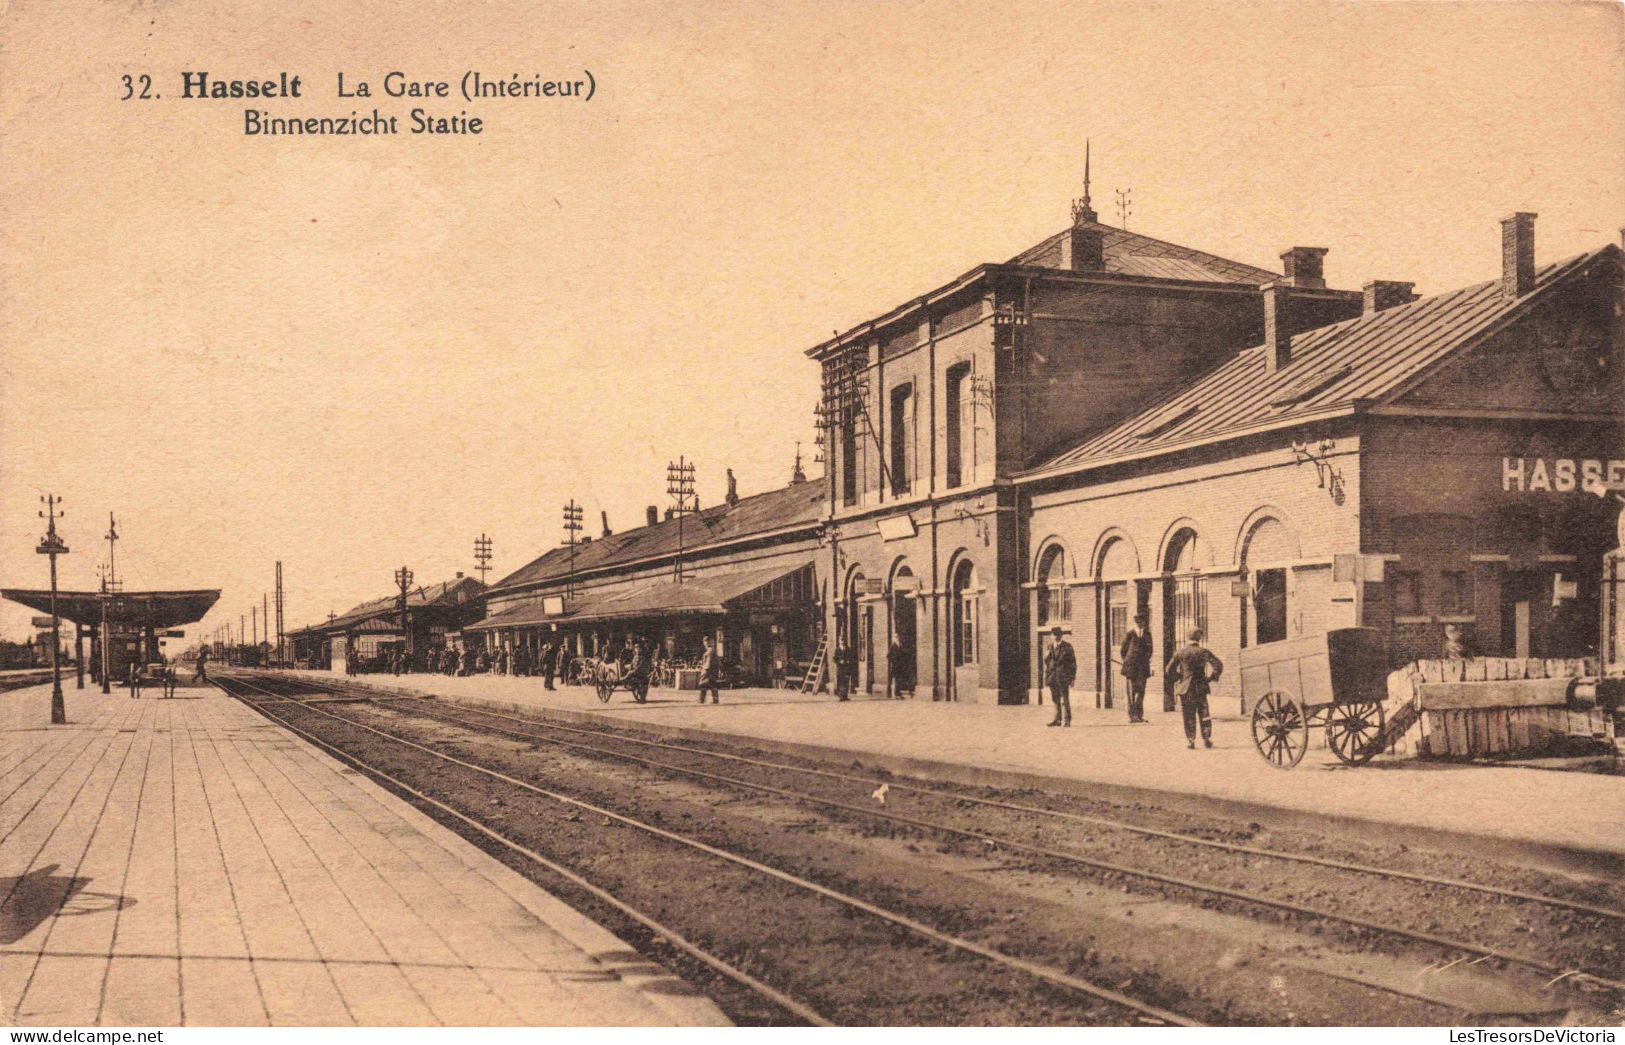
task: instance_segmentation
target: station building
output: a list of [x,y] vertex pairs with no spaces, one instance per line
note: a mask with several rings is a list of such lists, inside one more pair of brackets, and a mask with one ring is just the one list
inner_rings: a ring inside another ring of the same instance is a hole
[[[904,671],[916,697],[1024,704],[1031,682],[1028,511],[1016,478],[1090,436],[1156,404],[1262,337],[1264,285],[1282,274],[1101,224],[1089,203],[1087,184],[1070,226],[1003,264],[986,264],[808,350],[822,369],[830,575],[837,585],[826,628],[857,655],[859,689],[881,691],[890,672]],[[1300,322],[1316,326],[1359,313],[1360,293],[1328,290],[1318,278],[1321,252],[1297,248],[1285,255]]]
[[661,516],[655,507],[648,508],[644,526],[616,533],[605,525],[599,537],[551,550],[489,587],[486,618],[468,628],[492,648],[526,648],[533,654],[545,643],[566,642],[575,655],[592,656],[619,650],[628,636],[651,641],[677,663],[696,660],[708,635],[745,684],[768,686],[800,681],[817,653],[827,585],[817,566],[825,487],[803,477],[798,464],[787,487],[739,498],[731,477],[725,501],[709,508]]
[[[1383,631],[1394,665],[1441,655],[1448,624],[1470,654],[1571,659],[1598,656],[1604,560],[1614,547],[1625,475],[1625,364],[1621,249],[1612,244],[1554,264],[1535,265],[1533,215],[1518,214],[1503,223],[1503,278],[1416,300],[1409,283],[1368,283],[1360,315],[1328,325],[1302,323],[1290,276],[1263,291],[1265,337],[1179,390],[1017,477],[1028,534],[1027,657],[1034,672],[1054,625],[1070,633],[1079,655],[1080,687],[1108,706],[1124,692],[1115,653],[1135,612],[1147,612],[1160,663],[1197,626],[1224,661],[1253,644],[1362,624]],[[1215,709],[1237,710],[1237,671],[1215,688]]]
[[297,664],[344,671],[351,659],[364,663],[376,661],[382,654],[404,647],[412,652],[414,668],[421,668],[428,652],[446,647],[461,648],[464,628],[483,616],[484,587],[479,580],[458,573],[453,579],[411,589],[406,599],[407,623],[403,630],[401,619],[401,598],[399,594],[372,599],[326,621],[287,634]]
[[[1503,223],[1503,279],[1418,301],[1411,284],[1376,280],[1357,292],[1326,287],[1321,247],[1291,247],[1277,273],[1100,224],[1084,189],[1069,228],[1003,264],[986,264],[808,350],[822,367],[827,506],[825,561],[834,586],[825,629],[856,652],[860,689],[884,687],[894,641],[918,698],[1020,703],[1044,699],[1038,671],[1053,627],[1069,631],[1081,665],[1077,687],[1110,705],[1121,688],[1114,652],[1136,610],[1149,614],[1159,665],[1192,626],[1203,626],[1221,659],[1247,645],[1359,623],[1383,629],[1396,662],[1438,653],[1446,623],[1479,652],[1558,657],[1597,651],[1600,570],[1620,507],[1609,486],[1625,480],[1625,409],[1620,342],[1620,248],[1610,245],[1558,264],[1535,266],[1532,214]],[[1216,708],[1235,695],[1235,671],[1216,692]]]

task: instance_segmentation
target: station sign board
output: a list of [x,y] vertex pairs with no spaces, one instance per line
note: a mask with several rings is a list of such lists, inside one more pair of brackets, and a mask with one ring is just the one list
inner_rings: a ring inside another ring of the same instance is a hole
[[34,628],[52,628],[54,618],[48,615],[40,615],[31,618],[31,623]]

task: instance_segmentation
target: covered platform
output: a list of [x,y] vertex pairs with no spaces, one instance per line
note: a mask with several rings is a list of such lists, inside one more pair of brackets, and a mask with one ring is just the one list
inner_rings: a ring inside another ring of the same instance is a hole
[[[107,689],[108,678],[127,678],[130,665],[148,663],[159,659],[159,632],[195,622],[207,614],[221,596],[218,589],[135,592],[97,592],[57,591],[53,597],[56,616],[74,625],[78,687],[84,684],[84,642],[90,639],[93,674]],[[53,596],[50,590],[0,589],[0,596],[45,614],[52,613]],[[102,671],[104,649],[109,670],[105,678]]]
[[712,635],[725,656],[735,659],[747,677],[763,682],[783,677],[790,663],[811,656],[818,613],[817,578],[812,556],[779,557],[773,564],[752,568],[709,571],[680,581],[664,576],[585,590],[574,596],[552,594],[508,605],[464,630],[489,635],[493,645],[538,647],[542,641],[566,641],[578,655],[593,655],[617,648],[628,634],[657,642],[672,660],[692,659],[698,655],[701,636]]

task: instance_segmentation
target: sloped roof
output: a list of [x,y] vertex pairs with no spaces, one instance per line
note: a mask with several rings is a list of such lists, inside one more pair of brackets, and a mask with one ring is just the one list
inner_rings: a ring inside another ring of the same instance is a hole
[[661,615],[724,613],[733,608],[730,604],[798,571],[813,567],[811,555],[753,569],[720,571],[688,579],[681,583],[669,580],[658,580],[605,592],[590,592],[568,601],[562,613],[547,614],[542,600],[531,600],[505,610],[471,626],[467,630],[487,630],[569,620],[583,621]]
[[[354,607],[331,621],[312,625],[311,630],[324,631],[341,630],[381,614],[391,614],[397,612],[399,595],[391,595],[370,600]],[[408,609],[430,606],[440,603],[460,587],[471,586],[477,591],[483,587],[476,578],[462,577],[412,589],[407,596]]]
[[[1279,278],[1282,274],[1095,222],[1083,224],[1103,232],[1103,258],[1105,271],[1126,275],[1210,282],[1244,283],[1253,286]],[[1063,230],[1012,258],[1008,264],[1060,268],[1062,264],[1062,243],[1070,230]]]
[[1241,351],[1192,385],[1154,407],[1104,431],[1029,473],[1038,474],[1069,466],[1092,465],[1229,436],[1239,435],[1301,416],[1323,413],[1391,394],[1488,331],[1571,274],[1614,248],[1610,246],[1540,268],[1532,291],[1512,301],[1503,297],[1498,279],[1300,333],[1291,340],[1292,363],[1273,374],[1266,372],[1263,345]]
[[[682,544],[685,554],[711,545],[792,527],[814,525],[820,520],[827,491],[822,482],[808,481],[739,499],[734,505],[720,504],[682,518]],[[578,573],[677,552],[679,521],[675,518],[576,545],[573,569]],[[572,569],[568,547],[553,549],[491,586],[493,591],[567,577]]]

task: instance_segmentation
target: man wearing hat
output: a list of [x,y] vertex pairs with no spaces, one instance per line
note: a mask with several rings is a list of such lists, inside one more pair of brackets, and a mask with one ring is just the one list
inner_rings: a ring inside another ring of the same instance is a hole
[[1165,671],[1174,693],[1179,699],[1189,748],[1194,749],[1198,722],[1206,748],[1212,748],[1212,728],[1208,702],[1210,683],[1222,676],[1223,664],[1214,654],[1201,645],[1204,635],[1202,628],[1192,628],[1189,632],[1187,645],[1177,652],[1169,662]]
[[1128,714],[1130,723],[1144,723],[1144,701],[1147,678],[1151,675],[1151,665],[1153,653],[1153,642],[1147,630],[1148,614],[1141,610],[1135,615],[1133,628],[1125,635],[1119,650],[1121,666],[1120,670],[1127,683],[1128,693]]
[[1051,633],[1054,640],[1045,658],[1043,677],[1050,690],[1055,709],[1055,718],[1048,726],[1071,726],[1071,712],[1069,691],[1076,674],[1076,660],[1073,648],[1064,637],[1063,629],[1059,626],[1054,626]]

